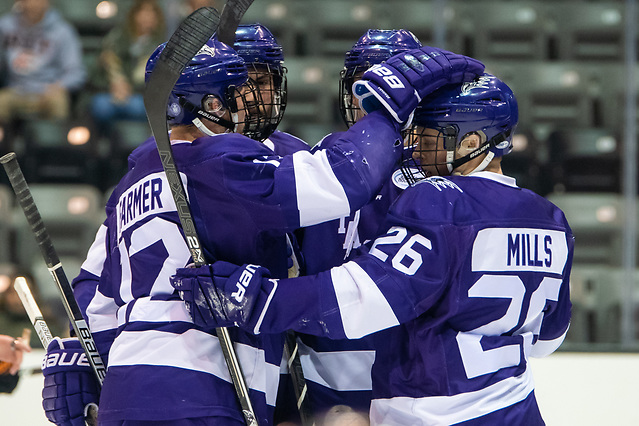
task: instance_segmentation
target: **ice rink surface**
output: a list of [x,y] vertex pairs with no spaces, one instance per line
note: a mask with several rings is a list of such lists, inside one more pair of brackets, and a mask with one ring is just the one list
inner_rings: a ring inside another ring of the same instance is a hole
[[[541,410],[548,426],[593,426],[597,425],[634,426],[639,425],[639,354],[581,353],[558,352],[546,358],[530,360],[536,384],[536,393]],[[42,374],[28,374],[22,376],[17,388],[12,395],[0,394],[0,426],[43,426],[52,425],[45,418],[41,405]],[[39,367],[44,351],[40,349],[28,354],[23,365],[27,370]]]

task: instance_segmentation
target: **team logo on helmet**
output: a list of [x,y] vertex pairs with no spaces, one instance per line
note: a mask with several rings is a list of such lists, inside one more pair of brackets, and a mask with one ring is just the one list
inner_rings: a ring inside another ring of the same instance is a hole
[[170,104],[168,109],[171,116],[176,117],[180,114],[182,109],[178,103],[173,102],[173,103]]
[[205,44],[198,52],[196,55],[205,54],[209,55],[207,56],[215,57],[216,54],[215,49],[214,49],[210,46],[207,44]]
[[462,84],[461,95],[466,95],[470,93],[474,89],[489,89],[490,87],[489,82],[490,84],[490,77],[486,76],[481,76],[476,79],[472,81],[468,82]]

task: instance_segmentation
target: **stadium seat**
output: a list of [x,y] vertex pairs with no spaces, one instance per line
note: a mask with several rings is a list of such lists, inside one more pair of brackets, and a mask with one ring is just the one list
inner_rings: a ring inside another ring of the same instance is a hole
[[101,0],[59,0],[52,2],[52,6],[56,8],[68,22],[76,28],[81,38],[85,36],[103,36],[112,28],[119,17],[125,14],[131,1],[127,0],[121,0],[111,3],[117,5],[117,13],[113,15],[103,18],[99,17],[97,13],[99,4],[101,8],[108,5]]
[[277,40],[282,46],[285,58],[302,54],[301,49],[303,48],[301,39],[308,17],[303,11],[306,2],[302,2],[293,0],[278,0],[274,1],[264,2],[257,1],[252,4],[242,19],[242,23],[254,23],[258,22],[264,25],[270,30]]
[[[626,277],[624,269],[617,267],[580,264],[575,264],[572,269],[570,282],[571,292],[571,300],[573,304],[571,324],[567,339],[572,342],[589,343],[621,343],[621,316],[624,297]],[[639,269],[634,274],[632,297],[634,302],[639,301]]]
[[575,62],[502,61],[486,61],[486,70],[504,80],[513,90],[518,100],[520,119],[535,133],[535,137],[539,140],[544,140],[555,128],[570,127],[592,127],[594,123],[594,114],[595,97],[591,90],[591,82],[587,73]]
[[[24,122],[23,131],[25,142],[26,152],[22,159],[18,158],[23,165],[25,177],[29,183],[79,183],[96,184],[98,178],[97,171],[97,148],[89,127],[87,123],[70,121],[36,120],[29,120]],[[70,143],[69,141],[84,141],[84,144]]]
[[548,8],[538,2],[530,1],[522,1],[512,2],[479,0],[471,2],[456,2],[457,17],[453,23],[453,31],[463,31],[466,37],[469,49],[466,53],[481,60],[544,60],[549,58],[550,20],[548,14],[552,7]]
[[621,192],[621,142],[617,133],[604,128],[568,127],[554,130],[548,137],[550,174],[554,185],[558,190],[581,192]]
[[625,6],[622,2],[605,1],[601,2],[555,2],[550,7],[558,18],[556,37],[559,60],[595,61],[622,61],[624,56],[624,16]]
[[441,1],[429,1],[409,0],[398,2],[384,2],[382,13],[385,18],[381,23],[385,29],[402,28],[412,31],[424,45],[438,47],[462,54],[467,54],[464,43],[463,18],[463,2]]
[[[56,251],[60,257],[67,257],[84,258],[95,237],[95,233],[105,217],[103,206],[103,195],[98,189],[90,185],[76,184],[32,184],[29,188]],[[16,232],[16,262],[25,267],[30,267],[35,253],[40,253],[31,228],[27,221],[20,206],[15,206],[13,213]]]
[[502,171],[507,175],[516,178],[518,186],[531,190],[543,196],[547,194],[551,189],[546,178],[544,167],[546,152],[545,141],[541,141],[537,140],[532,132],[523,127],[517,129],[513,138],[513,151],[502,158]]
[[343,61],[345,54],[362,35],[370,28],[386,28],[388,24],[386,13],[381,2],[359,1],[345,2],[341,0],[309,0],[299,3],[303,4],[304,16],[309,17],[304,35],[306,39],[306,53],[310,56],[322,56],[326,58],[334,58]]
[[284,117],[286,123],[295,122],[300,120],[306,123],[330,123],[333,112],[339,108],[337,102],[339,73],[343,66],[343,62],[329,62],[319,57],[311,58],[289,58],[284,61],[287,71],[288,90],[286,111]]
[[565,214],[575,237],[574,264],[580,264],[620,266],[622,258],[622,242],[624,218],[624,200],[621,195],[612,193],[560,193],[554,192],[545,197],[561,209]]

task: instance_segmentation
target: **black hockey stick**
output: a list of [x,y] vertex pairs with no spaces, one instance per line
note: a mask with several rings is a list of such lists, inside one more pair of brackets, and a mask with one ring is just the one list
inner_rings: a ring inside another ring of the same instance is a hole
[[[90,331],[74,296],[72,288],[63,269],[59,258],[57,254],[37,208],[16,157],[15,153],[11,152],[3,156],[0,160],[7,174],[14,191],[34,235],[46,264],[58,287],[64,307],[71,322],[73,329],[81,344],[101,388],[106,372],[106,368],[100,356]],[[95,419],[91,418],[86,421],[91,424]]]
[[[165,46],[147,83],[144,94],[144,101],[148,119],[169,184],[192,259],[196,266],[201,266],[206,263],[200,242],[172,152],[168,132],[166,114],[169,95],[185,67],[216,31],[220,20],[218,13],[214,8],[206,7],[197,10],[187,17],[175,31]],[[230,375],[238,397],[246,423],[250,426],[257,425],[256,417],[250,400],[247,386],[227,328],[217,328],[216,331]]]
[[217,39],[230,47],[233,47],[235,40],[235,35],[237,28],[243,16],[254,0],[227,0],[227,1],[221,12],[220,24],[217,33]]

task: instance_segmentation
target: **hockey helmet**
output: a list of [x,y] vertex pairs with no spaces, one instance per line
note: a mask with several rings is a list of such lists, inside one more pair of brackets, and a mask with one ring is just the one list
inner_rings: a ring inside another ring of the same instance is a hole
[[[488,153],[485,160],[475,171],[483,169],[493,158],[508,154],[512,149],[512,138],[518,122],[518,108],[516,98],[508,85],[493,75],[486,73],[470,82],[445,86],[423,99],[415,112],[412,125],[405,138],[411,146],[403,164],[403,169],[417,168],[422,171],[422,176],[415,176],[415,173],[407,173],[406,179],[412,182],[434,174],[448,174],[461,165],[484,153]],[[461,158],[454,159],[454,153],[466,136],[472,133],[478,134],[481,140],[481,145],[471,153]],[[423,137],[436,138],[436,143],[423,143]]]
[[259,23],[238,25],[234,47],[240,57],[244,59],[249,72],[249,76],[260,89],[263,104],[259,110],[263,117],[264,124],[261,132],[253,138],[260,140],[265,139],[274,132],[282,119],[286,105],[287,96],[286,69],[283,64],[284,60],[283,49],[269,30],[263,25]]
[[[211,37],[190,62],[189,62],[178,79],[169,97],[167,112],[167,120],[170,125],[182,125],[194,124],[206,134],[213,134],[201,124],[201,118],[206,119],[223,126],[232,131],[239,130],[248,137],[247,129],[260,121],[251,106],[259,102],[259,90],[249,81],[247,68],[244,62],[233,49]],[[146,78],[148,79],[166,45],[166,42],[158,47],[150,57],[146,66]],[[221,118],[227,110],[231,112],[231,120]],[[239,108],[245,112],[244,117],[240,119]]]
[[344,67],[340,74],[340,86],[339,91],[341,116],[348,127],[353,126],[359,115],[359,107],[353,104],[354,98],[352,94],[352,86],[355,80],[365,71],[373,65],[381,63],[393,56],[407,50],[421,47],[422,45],[416,37],[409,31],[403,29],[395,30],[369,29],[353,46],[345,55]]

